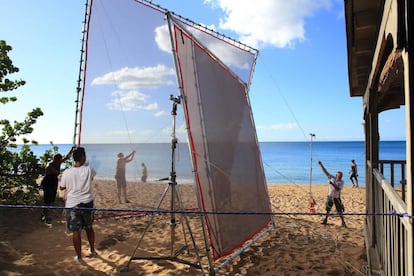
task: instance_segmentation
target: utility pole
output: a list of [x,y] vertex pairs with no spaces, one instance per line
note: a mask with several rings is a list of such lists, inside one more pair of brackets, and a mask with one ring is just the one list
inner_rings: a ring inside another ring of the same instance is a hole
[[310,193],[311,193],[312,177],[312,149],[313,139],[316,135],[313,133],[308,134],[310,135],[310,182],[309,180],[310,184]]

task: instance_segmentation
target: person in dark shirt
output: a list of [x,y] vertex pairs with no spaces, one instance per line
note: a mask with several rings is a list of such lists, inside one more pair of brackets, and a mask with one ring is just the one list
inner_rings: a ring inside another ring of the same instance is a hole
[[[73,147],[63,158],[61,154],[54,155],[52,162],[48,164],[45,170],[45,175],[41,182],[41,186],[43,190],[43,197],[45,206],[52,206],[55,202],[57,193],[58,185],[58,177],[61,172],[61,164],[67,161],[70,157],[73,151]],[[48,225],[52,224],[49,215],[49,210],[46,208],[44,208],[41,217],[41,221]]]
[[353,185],[352,187],[354,188],[358,188],[359,187],[358,180],[358,173],[357,166],[355,162],[355,160],[351,160],[351,162],[350,179]]

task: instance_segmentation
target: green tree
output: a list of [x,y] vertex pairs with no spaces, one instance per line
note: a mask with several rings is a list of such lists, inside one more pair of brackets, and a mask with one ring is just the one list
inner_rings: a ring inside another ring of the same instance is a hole
[[[54,154],[55,155],[59,153],[59,147],[56,145],[54,145],[53,141],[50,141],[51,148],[46,150],[40,158],[40,164],[42,168],[46,168],[49,163],[53,161]],[[73,165],[73,161],[70,159],[68,160],[67,160],[61,165],[63,166],[62,170],[66,170],[65,169],[70,167]],[[64,154],[61,155],[64,156]]]
[[[42,110],[38,107],[30,111],[22,122],[15,121],[11,122],[6,119],[0,119],[0,197],[3,203],[16,203],[20,204],[27,203],[33,203],[38,199],[39,191],[39,187],[37,180],[44,170],[39,163],[39,160],[30,147],[31,144],[38,145],[37,141],[30,141],[23,136],[33,132],[33,126],[39,117],[43,115]],[[12,97],[4,96],[6,93],[17,89],[25,84],[25,80],[10,80],[7,75],[19,72],[19,68],[15,67],[7,54],[13,49],[4,40],[0,40],[0,103],[5,104],[17,101],[17,97]],[[18,138],[21,138],[21,146],[17,144]]]

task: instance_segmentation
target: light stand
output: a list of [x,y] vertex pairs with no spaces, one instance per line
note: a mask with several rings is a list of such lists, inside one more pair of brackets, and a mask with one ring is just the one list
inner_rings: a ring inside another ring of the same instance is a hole
[[[131,256],[127,264],[119,270],[125,272],[129,271],[129,266],[132,260],[169,260],[189,265],[202,270],[204,275],[203,268],[201,264],[201,260],[190,226],[187,216],[183,211],[185,211],[176,180],[175,161],[175,151],[178,140],[176,137],[176,124],[177,106],[181,103],[181,99],[170,94],[170,99],[172,102],[172,110],[171,114],[173,119],[173,126],[171,144],[171,166],[170,177],[164,178],[159,180],[165,180],[169,179],[168,185],[163,192],[155,210],[159,210],[161,205],[165,198],[168,191],[171,190],[170,221],[170,256],[150,257],[137,257],[135,254],[150,226],[152,225],[155,214],[155,212],[152,212],[151,217],[135,247]],[[188,252],[187,240],[185,234],[184,223],[183,226],[183,230],[185,245],[175,252],[175,248],[176,209],[175,207],[176,199],[179,206],[179,211],[182,211],[182,217],[185,221],[185,225],[191,238],[197,259],[197,263],[193,263],[178,257],[183,253]]]
[[310,186],[310,193],[311,193],[312,177],[312,149],[313,139],[316,135],[313,133],[308,134],[310,135],[310,182],[309,180]]

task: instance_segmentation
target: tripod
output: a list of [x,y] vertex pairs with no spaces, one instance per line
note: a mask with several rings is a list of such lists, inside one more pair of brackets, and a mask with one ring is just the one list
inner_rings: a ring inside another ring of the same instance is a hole
[[169,190],[171,193],[170,216],[170,253],[168,256],[148,257],[139,257],[135,256],[136,252],[153,222],[155,214],[155,212],[151,213],[151,217],[135,247],[127,264],[119,270],[125,272],[129,271],[129,266],[132,260],[168,260],[186,264],[199,269],[204,270],[201,264],[201,260],[190,226],[189,221],[185,213],[182,213],[182,217],[185,221],[185,225],[191,238],[197,259],[197,263],[193,263],[178,257],[182,254],[188,252],[187,241],[183,224],[184,240],[185,244],[182,248],[175,250],[176,208],[176,199],[179,206],[180,211],[184,211],[184,207],[176,181],[175,160],[175,151],[178,140],[175,135],[176,125],[177,105],[181,103],[180,97],[174,97],[170,94],[170,99],[172,102],[172,110],[171,114],[173,119],[173,126],[171,144],[171,169],[169,177],[161,179],[159,180],[169,180],[168,186],[165,188],[157,205],[156,210],[159,210]]

